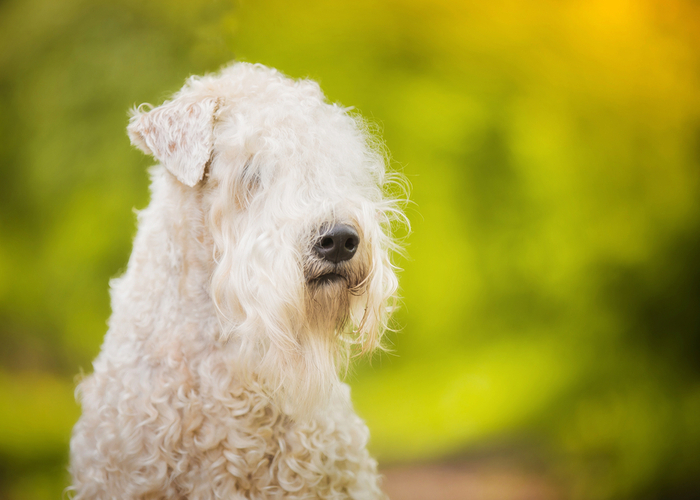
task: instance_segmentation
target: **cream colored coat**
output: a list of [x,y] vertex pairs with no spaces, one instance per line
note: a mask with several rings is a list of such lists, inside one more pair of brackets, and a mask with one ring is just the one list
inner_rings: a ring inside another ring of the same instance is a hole
[[[190,79],[173,99],[152,110],[136,109],[128,130],[133,143],[160,162],[152,171],[152,201],[139,215],[138,231],[126,273],[112,282],[112,318],[93,372],[78,387],[83,413],[72,434],[71,453],[74,499],[382,499],[376,463],[366,451],[369,430],[353,411],[348,387],[338,378],[353,351],[366,352],[378,347],[398,284],[388,254],[396,248],[390,234],[390,223],[402,217],[394,201],[384,196],[388,180],[382,156],[359,117],[336,105],[328,104],[315,82],[292,80],[264,66],[238,63],[216,75]],[[336,221],[356,226],[361,240],[357,256],[334,269],[345,279],[325,285],[315,280],[330,269],[311,251],[323,227]]]

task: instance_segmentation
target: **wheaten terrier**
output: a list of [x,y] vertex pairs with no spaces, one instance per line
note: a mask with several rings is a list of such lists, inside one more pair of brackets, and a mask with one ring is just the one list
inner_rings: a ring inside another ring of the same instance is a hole
[[138,215],[138,231],[126,273],[111,283],[113,316],[93,372],[77,388],[84,413],[74,428],[70,453],[74,499],[383,499],[375,460],[367,452],[368,429],[352,409],[349,387],[338,378],[352,354],[377,349],[388,320],[398,282],[389,256],[397,248],[389,227],[403,215],[385,189],[397,176],[386,173],[383,153],[359,116],[328,102],[314,81],[291,79],[265,66],[237,63],[210,77],[192,77],[171,100],[154,109],[138,108],[127,129],[133,143],[161,163],[152,169],[152,203]]

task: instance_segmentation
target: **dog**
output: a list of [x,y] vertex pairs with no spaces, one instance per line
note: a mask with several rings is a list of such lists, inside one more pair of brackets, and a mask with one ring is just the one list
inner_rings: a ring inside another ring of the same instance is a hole
[[399,199],[387,194],[401,177],[387,171],[384,151],[363,120],[349,109],[328,102],[315,81],[291,79],[263,65],[235,63],[210,76],[191,77],[172,99],[153,109],[145,104],[134,110],[127,131],[134,145],[160,162],[151,171],[151,204],[138,214],[138,229],[126,272],[111,282],[112,315],[100,354],[94,362],[94,372],[80,382],[76,393],[83,410],[71,437],[72,498],[76,499],[383,499],[376,462],[365,449],[369,435],[366,425],[353,411],[349,387],[339,379],[354,355],[379,349],[395,304],[398,281],[392,259],[399,247],[393,233],[404,218]]

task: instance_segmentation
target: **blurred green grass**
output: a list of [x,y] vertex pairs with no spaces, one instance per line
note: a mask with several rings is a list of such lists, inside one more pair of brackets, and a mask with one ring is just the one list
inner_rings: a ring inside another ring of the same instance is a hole
[[69,431],[79,412],[72,397],[73,377],[97,354],[109,312],[107,281],[123,271],[135,229],[132,208],[147,204],[147,158],[130,147],[124,131],[129,107],[142,102],[160,103],[190,75],[214,70],[234,58],[271,65],[292,76],[316,78],[332,101],[352,105],[380,126],[396,167],[412,182],[408,259],[401,259],[403,306],[396,319],[401,332],[389,336],[394,353],[361,363],[350,378],[357,409],[372,429],[372,450],[382,462],[421,461],[466,455],[487,447],[532,446],[574,499],[689,498],[700,495],[700,196],[699,8],[695,2],[650,0],[486,2],[386,0],[376,2],[188,1],[4,0],[0,10],[0,320],[0,499],[55,499],[68,482],[65,469]]

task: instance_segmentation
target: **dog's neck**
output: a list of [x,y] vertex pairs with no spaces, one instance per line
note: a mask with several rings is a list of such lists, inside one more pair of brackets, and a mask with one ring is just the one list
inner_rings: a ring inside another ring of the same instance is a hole
[[[216,327],[216,315],[208,290],[209,278],[211,274],[211,244],[207,235],[203,218],[199,193],[194,189],[183,186],[162,168],[155,168],[153,174],[151,205],[138,214],[138,230],[127,269],[124,275],[112,282],[112,303],[113,315],[111,325],[129,325],[132,330],[129,334],[139,336],[145,341],[159,339],[166,342],[175,335],[182,336],[184,331],[192,330],[192,335],[200,336],[205,333],[197,330]],[[144,318],[149,318],[150,324],[144,324]]]

